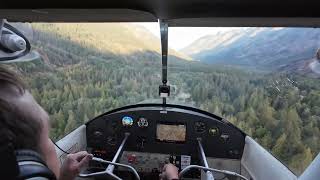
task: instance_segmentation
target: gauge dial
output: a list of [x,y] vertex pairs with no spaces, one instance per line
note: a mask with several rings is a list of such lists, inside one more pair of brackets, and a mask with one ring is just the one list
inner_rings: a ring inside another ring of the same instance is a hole
[[206,131],[206,124],[204,122],[198,121],[199,122],[195,122],[195,131],[198,133],[202,133]]

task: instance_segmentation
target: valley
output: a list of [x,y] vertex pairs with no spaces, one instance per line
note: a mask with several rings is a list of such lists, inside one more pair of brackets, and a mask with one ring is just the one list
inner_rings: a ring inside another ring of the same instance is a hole
[[[317,154],[320,150],[320,83],[318,78],[301,73],[294,73],[299,71],[311,73],[308,64],[317,73],[319,64],[312,65],[312,58],[317,48],[319,32],[314,30],[306,31],[290,29],[265,30],[261,29],[246,29],[237,31],[233,34],[221,34],[222,39],[218,40],[219,37],[205,37],[196,46],[187,48],[180,52],[171,50],[168,62],[168,82],[172,87],[172,93],[169,98],[169,102],[196,107],[223,117],[251,136],[265,148],[297,174],[301,173]],[[110,23],[94,24],[77,23],[65,24],[40,23],[32,25],[34,32],[31,46],[41,54],[42,59],[38,61],[10,64],[9,66],[22,76],[35,98],[49,114],[52,128],[50,135],[54,140],[58,140],[82,124],[99,115],[112,109],[141,102],[159,101],[158,87],[161,83],[161,69],[160,40],[141,26],[129,24]]]

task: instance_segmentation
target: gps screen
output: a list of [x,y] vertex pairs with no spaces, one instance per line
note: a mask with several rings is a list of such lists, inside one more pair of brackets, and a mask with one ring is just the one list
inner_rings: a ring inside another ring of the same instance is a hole
[[181,124],[174,125],[164,124],[157,124],[157,130],[156,132],[157,140],[161,141],[170,142],[185,142],[186,136],[186,126]]

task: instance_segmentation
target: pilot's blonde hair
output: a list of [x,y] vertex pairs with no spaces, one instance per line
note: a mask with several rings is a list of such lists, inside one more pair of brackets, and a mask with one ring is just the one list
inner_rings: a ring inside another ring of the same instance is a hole
[[[0,146],[4,146],[10,143],[15,150],[20,149],[29,149],[34,150],[40,153],[39,145],[40,139],[41,129],[42,125],[40,121],[31,116],[29,112],[23,112],[23,108],[17,108],[17,104],[14,102],[15,97],[20,97],[24,95],[27,89],[21,78],[14,72],[3,66],[0,66],[0,137],[7,140],[1,142]],[[8,93],[10,95],[8,98]]]

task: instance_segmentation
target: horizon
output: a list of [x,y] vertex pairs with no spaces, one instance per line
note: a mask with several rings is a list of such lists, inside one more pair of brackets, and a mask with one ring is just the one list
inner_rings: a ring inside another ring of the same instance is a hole
[[[168,36],[168,44],[169,48],[171,48],[177,51],[180,51],[191,44],[198,39],[207,35],[214,35],[219,33],[241,28],[246,28],[244,27],[169,27]],[[158,23],[156,22],[144,22],[142,23],[134,23],[141,26],[142,26],[148,30],[154,35],[159,38],[160,38],[160,28]]]

